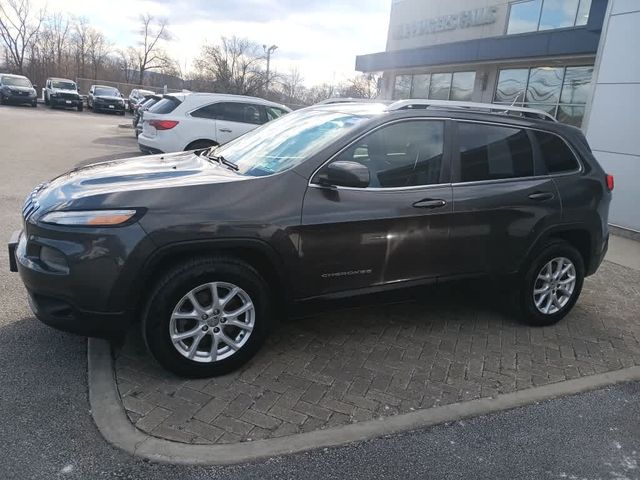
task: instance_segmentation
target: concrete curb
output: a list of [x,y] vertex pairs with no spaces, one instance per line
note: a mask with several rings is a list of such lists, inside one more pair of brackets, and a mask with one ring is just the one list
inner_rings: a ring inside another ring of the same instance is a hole
[[88,372],[89,396],[92,414],[97,427],[107,441],[130,454],[158,462],[198,465],[214,465],[243,463],[274,456],[326,447],[332,447],[382,436],[519,407],[565,395],[575,394],[619,383],[640,380],[640,366],[615,371],[552,384],[497,396],[415,411],[410,413],[323,430],[270,439],[224,445],[193,445],[157,438],[140,431],[129,421],[119,395],[114,375],[113,360],[109,343],[99,339],[88,339]]

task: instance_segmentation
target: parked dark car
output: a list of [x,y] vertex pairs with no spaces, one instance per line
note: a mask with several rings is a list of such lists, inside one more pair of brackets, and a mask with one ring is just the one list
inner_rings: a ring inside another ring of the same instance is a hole
[[132,124],[137,138],[142,131],[142,119],[144,111],[148,110],[152,106],[156,104],[161,98],[162,100],[162,95],[158,94],[150,94],[146,95],[144,99],[134,106]]
[[33,107],[37,107],[37,95],[35,87],[28,78],[20,75],[4,74],[0,74],[0,104],[4,105],[9,104],[28,104]]
[[89,108],[96,112],[103,111],[116,112],[121,115],[125,115],[126,107],[122,94],[116,88],[108,86],[96,85],[92,85],[89,90],[87,100]]
[[148,348],[164,367],[181,375],[200,377],[227,373],[252,357],[285,307],[320,299],[359,295],[461,278],[496,277],[514,285],[523,320],[532,325],[551,325],[567,315],[577,301],[585,277],[596,272],[608,248],[608,213],[614,180],[601,169],[579,129],[556,122],[542,111],[491,105],[407,100],[390,104],[339,104],[310,107],[286,115],[220,147],[99,163],[76,169],[38,187],[28,196],[23,211],[24,228],[9,244],[14,271],[19,270],[36,317],[53,327],[89,335],[120,331],[139,318]]
[[44,98],[46,104],[53,108],[54,107],[75,108],[79,111],[83,111],[83,101],[79,93],[79,90],[76,83],[72,80],[59,78],[50,78],[46,80]]

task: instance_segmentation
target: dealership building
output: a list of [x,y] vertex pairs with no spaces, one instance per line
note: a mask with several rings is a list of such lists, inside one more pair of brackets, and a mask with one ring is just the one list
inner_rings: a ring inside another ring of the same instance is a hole
[[356,70],[363,72],[383,72],[381,96],[386,99],[416,98],[494,103],[532,107],[551,113],[560,121],[580,127],[585,131],[595,155],[606,170],[615,176],[616,183],[610,216],[610,224],[640,233],[640,51],[640,0],[392,0],[386,51],[356,57]]

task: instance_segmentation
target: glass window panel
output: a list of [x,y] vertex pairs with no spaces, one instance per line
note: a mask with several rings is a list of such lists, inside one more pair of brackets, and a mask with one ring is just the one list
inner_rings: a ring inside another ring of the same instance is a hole
[[533,131],[538,143],[548,173],[557,173],[577,170],[579,165],[573,153],[564,140],[558,136],[553,134],[539,131]]
[[586,25],[588,21],[592,0],[581,0],[576,19],[576,26]]
[[475,77],[475,72],[455,72],[453,77],[450,95],[450,100],[467,101],[471,101],[474,89]]
[[418,98],[427,99],[429,94],[430,78],[430,74],[420,74],[418,75],[414,75],[412,89],[411,98]]
[[496,90],[495,99],[496,102],[501,102],[512,103],[514,100],[523,101],[526,87],[529,70],[527,69],[507,69],[499,71],[498,85]]
[[529,104],[524,105],[525,107],[540,110],[548,113],[555,117],[556,113],[556,104],[533,104],[529,103]]
[[563,78],[564,68],[541,67],[539,68],[531,68],[526,98],[526,102],[557,104],[559,100]]
[[530,1],[515,3],[511,4],[510,10],[509,21],[507,31],[508,34],[513,34],[536,31],[538,27],[538,23],[540,18],[540,12],[542,4],[542,0],[530,0]]
[[572,106],[560,105],[558,109],[558,113],[557,118],[560,122],[579,127],[581,127],[585,111],[585,107],[579,106]]
[[460,175],[463,182],[532,176],[534,171],[532,147],[526,131],[520,129],[459,122],[458,127],[458,138],[460,146]]
[[570,27],[574,26],[576,14],[578,8],[579,0],[544,0],[539,28],[539,30],[545,30]]
[[587,66],[589,67],[567,67],[564,79],[561,99],[561,103],[578,104],[586,104],[590,90],[590,86],[593,72],[593,67]]
[[429,93],[429,99],[448,100],[451,86],[452,73],[439,73],[437,74],[431,74],[431,81]]
[[380,188],[399,187],[434,184],[439,183],[444,147],[444,121],[424,121],[407,121],[383,127],[364,137],[345,150],[337,157],[335,161],[344,160],[355,161],[367,166],[370,172],[370,186]]
[[412,75],[397,75],[395,78],[394,95],[394,99],[406,99],[410,97]]

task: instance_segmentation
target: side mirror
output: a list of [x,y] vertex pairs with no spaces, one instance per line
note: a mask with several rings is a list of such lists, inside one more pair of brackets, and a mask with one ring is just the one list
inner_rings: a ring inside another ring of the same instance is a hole
[[316,181],[321,185],[330,187],[333,186],[339,186],[359,188],[364,188],[369,186],[370,180],[370,173],[368,167],[360,163],[351,161],[336,161],[326,166],[316,177]]
[[32,87],[33,89],[37,90],[38,86],[35,84],[33,84]]

